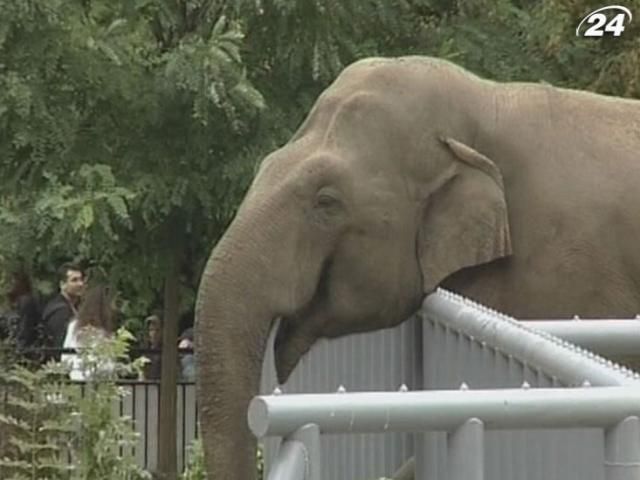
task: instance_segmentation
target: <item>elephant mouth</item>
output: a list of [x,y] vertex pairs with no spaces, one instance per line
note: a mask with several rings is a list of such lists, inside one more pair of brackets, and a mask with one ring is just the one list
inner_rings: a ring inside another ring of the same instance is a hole
[[330,317],[327,311],[328,281],[331,262],[327,261],[323,266],[321,273],[310,300],[301,307],[289,315],[280,315],[274,323],[275,332],[274,349],[275,365],[279,384],[284,384],[300,360],[310,349],[317,339],[321,336],[326,323]]
[[312,321],[307,314],[301,313],[293,316],[282,316],[277,319],[274,325],[276,329],[274,344],[274,354],[276,371],[279,384],[285,384],[298,362],[311,347],[317,338],[316,330],[308,324]]

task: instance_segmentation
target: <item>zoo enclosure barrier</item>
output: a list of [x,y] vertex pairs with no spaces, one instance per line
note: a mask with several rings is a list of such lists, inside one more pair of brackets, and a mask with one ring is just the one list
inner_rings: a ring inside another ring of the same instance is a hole
[[485,431],[493,430],[592,427],[606,428],[605,445],[604,480],[639,479],[640,473],[640,387],[585,387],[571,389],[502,389],[388,393],[382,392],[283,395],[255,397],[249,411],[249,425],[256,436],[281,436],[286,438],[279,455],[270,470],[268,480],[321,480],[320,433],[324,434],[447,431],[448,477],[452,480],[484,480]]
[[[131,417],[133,424],[133,428],[138,434],[138,441],[134,451],[137,464],[149,471],[154,471],[158,464],[158,438],[160,411],[160,382],[130,381],[122,381],[117,384],[127,391],[127,395],[114,405],[114,414]],[[177,466],[179,471],[183,471],[188,463],[190,457],[189,448],[192,443],[198,436],[197,410],[195,388],[195,382],[178,382],[176,402]]]
[[[113,415],[130,417],[132,421],[132,428],[138,435],[138,440],[133,452],[137,464],[146,470],[154,471],[158,464],[158,435],[160,408],[160,384],[156,381],[122,380],[117,382],[118,386],[125,390],[125,395],[113,404]],[[189,447],[198,436],[197,408],[194,382],[178,382],[176,402],[177,464],[179,471],[183,471],[190,458]],[[74,382],[84,391],[84,382]],[[7,391],[0,401],[6,402]]]
[[[353,475],[353,467],[348,474],[331,469],[331,461],[324,450],[334,442],[333,434],[345,433],[384,437],[395,435],[411,435],[414,441],[395,462],[394,469],[410,455],[416,455],[416,480],[501,479],[579,480],[588,479],[623,480],[640,478],[640,375],[573,344],[476,304],[456,295],[441,290],[425,299],[417,323],[422,333],[423,353],[418,377],[423,380],[421,391],[381,392],[346,393],[344,388],[333,394],[277,394],[255,397],[247,415],[254,435],[284,437],[278,453],[269,458],[269,480],[348,478]],[[377,439],[368,443],[346,447],[352,457],[364,456],[372,459],[389,450]],[[590,322],[572,322],[584,333]],[[569,323],[565,336],[576,335]],[[320,465],[329,466],[328,472],[320,472]],[[325,441],[325,435],[333,435],[330,442]]]

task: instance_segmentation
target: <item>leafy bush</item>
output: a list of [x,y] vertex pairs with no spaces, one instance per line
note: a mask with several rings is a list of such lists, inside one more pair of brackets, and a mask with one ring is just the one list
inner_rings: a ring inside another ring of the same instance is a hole
[[197,439],[192,443],[189,449],[189,462],[180,480],[206,480],[206,472],[204,462],[204,453],[201,440]]
[[[207,480],[206,472],[204,462],[204,453],[201,440],[199,439],[194,441],[189,449],[189,454],[190,460],[180,480]],[[264,462],[263,449],[261,445],[258,446],[256,460],[257,480],[262,480],[264,477]]]
[[59,479],[68,478],[70,467],[64,460],[64,454],[68,447],[72,431],[70,427],[70,405],[66,398],[60,394],[60,384],[58,376],[50,367],[32,371],[17,364],[9,372],[0,374],[3,385],[4,407],[5,412],[0,415],[0,427],[3,431],[3,437],[7,438],[4,450],[4,456],[0,463],[0,477],[8,480],[29,479]]
[[115,383],[119,375],[140,371],[141,361],[129,362],[127,356],[128,343],[132,336],[122,328],[113,338],[101,338],[96,336],[91,349],[85,349],[79,353],[83,369],[90,374],[83,384],[68,382],[69,365],[52,362],[34,371],[17,364],[5,373],[0,373],[0,394],[5,395],[4,412],[0,414],[0,427],[8,433],[9,444],[0,463],[0,478],[11,480],[63,479],[68,480],[140,480],[150,478],[150,474],[136,465],[133,454],[138,435],[133,431],[130,418],[114,414],[113,405],[127,393]]

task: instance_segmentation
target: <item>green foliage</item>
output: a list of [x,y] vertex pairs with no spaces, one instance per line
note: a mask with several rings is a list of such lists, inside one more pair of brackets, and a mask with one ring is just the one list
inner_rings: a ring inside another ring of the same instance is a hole
[[0,416],[0,426],[10,439],[8,448],[0,462],[0,474],[9,480],[30,479],[110,480],[115,478],[125,480],[141,480],[151,476],[137,466],[132,452],[137,442],[137,434],[133,431],[130,418],[114,415],[113,406],[126,392],[114,382],[120,374],[139,373],[142,361],[127,362],[127,346],[132,337],[124,330],[119,330],[114,338],[95,336],[91,342],[93,348],[81,351],[79,355],[84,369],[89,375],[84,385],[69,383],[66,378],[70,366],[60,363],[51,363],[34,371],[16,364],[9,372],[0,374],[0,393],[6,393],[5,411]]
[[100,261],[111,260],[112,251],[109,247],[109,242],[118,238],[113,229],[115,224],[126,228],[131,224],[127,203],[134,198],[134,194],[125,188],[117,186],[110,167],[98,164],[82,166],[70,182],[62,179],[56,174],[45,174],[45,184],[42,188],[42,194],[30,205],[25,204],[35,199],[17,196],[5,199],[4,205],[0,206],[0,242],[4,247],[5,255],[18,259],[23,251],[34,252],[45,250],[47,255],[58,257],[64,256],[69,245],[74,245],[76,253],[85,258],[94,258]]
[[264,450],[262,444],[258,444],[258,446],[256,452],[256,456],[257,480],[262,480],[264,477]]
[[14,0],[0,0],[0,54],[0,156],[4,159],[0,169],[0,262],[11,267],[21,265],[37,274],[51,274],[62,259],[84,259],[100,266],[121,291],[132,292],[126,311],[128,325],[162,303],[158,295],[170,260],[177,256],[183,268],[184,309],[188,309],[206,253],[229,220],[246,186],[253,162],[246,145],[258,113],[265,105],[262,95],[251,84],[240,52],[245,38],[238,20],[226,19],[212,1],[140,1],[47,2]]
[[[204,461],[204,452],[201,439],[196,439],[191,445],[188,450],[189,454],[189,462],[179,480],[206,480],[207,478]],[[262,480],[264,477],[264,457],[262,445],[258,445],[256,457],[257,480]]]
[[5,395],[4,411],[0,417],[0,428],[8,440],[0,464],[0,475],[8,480],[37,479],[65,479],[71,469],[63,459],[71,440],[70,406],[68,401],[62,393],[63,387],[60,381],[60,372],[50,368],[33,371],[21,366],[15,366],[8,372],[0,373],[0,392]]
[[311,82],[329,83],[353,58],[374,53],[379,42],[370,35],[376,31],[383,34],[399,27],[395,16],[408,4],[403,1],[378,0],[366,3],[356,0],[348,0],[337,2],[326,0],[263,0],[238,2],[237,14],[245,21],[249,35],[249,43],[264,46],[253,51],[252,61],[256,61],[258,56],[265,73],[279,77],[281,86],[293,87],[294,91]]
[[204,452],[201,440],[198,439],[194,441],[188,449],[189,461],[180,479],[181,480],[205,480],[207,479],[204,461]]
[[[498,80],[548,81],[552,84],[638,98],[640,69],[640,26],[633,21],[619,38],[588,39],[575,36],[575,27],[584,14],[601,4],[594,0],[375,0],[371,2],[315,0],[245,0],[227,3],[213,0],[114,0],[72,1],[0,0],[0,192],[0,262],[9,268],[21,264],[47,280],[61,259],[82,258],[97,264],[124,295],[125,324],[135,327],[152,308],[160,306],[163,277],[174,258],[180,263],[182,311],[190,310],[206,255],[232,218],[262,156],[286,142],[319,94],[346,65],[362,57],[419,54],[449,58],[479,74]],[[635,12],[640,1],[634,0],[625,4]]]
[[[606,36],[592,39],[575,36],[575,30],[580,20],[589,12],[603,6],[601,2],[590,0],[541,0],[536,6],[532,18],[534,22],[530,34],[530,41],[536,46],[536,50],[544,59],[546,65],[557,72],[559,83],[577,88],[582,88],[607,94],[638,98],[640,94],[640,28],[637,22],[632,22],[626,26],[623,34],[619,37]],[[639,10],[640,4],[638,0],[623,3],[635,13]]]
[[[638,97],[638,78],[640,74],[639,39],[640,28],[633,22],[626,26],[624,34],[619,37],[586,38],[576,36],[575,31],[581,19],[589,12],[603,5],[600,1],[588,0],[460,0],[448,2],[432,0],[411,2],[411,13],[406,16],[405,29],[401,29],[390,47],[394,54],[427,54],[448,58],[481,75],[501,81],[545,81],[559,86],[584,89],[619,96]],[[624,4],[634,12],[640,7],[640,2],[636,0]]]
[[[151,477],[138,466],[132,453],[139,435],[132,430],[131,418],[113,415],[113,403],[126,394],[126,390],[116,385],[115,381],[120,375],[139,374],[142,366],[142,360],[137,360],[132,363],[127,362],[128,343],[133,339],[126,330],[120,329],[113,339],[96,336],[92,343],[91,352],[87,349],[79,353],[84,370],[89,372],[83,391],[70,386],[66,393],[70,399],[74,424],[74,433],[71,448],[71,456],[74,466],[72,479],[85,480],[109,480],[115,478],[126,480],[135,480]],[[114,368],[104,368],[110,365]]]

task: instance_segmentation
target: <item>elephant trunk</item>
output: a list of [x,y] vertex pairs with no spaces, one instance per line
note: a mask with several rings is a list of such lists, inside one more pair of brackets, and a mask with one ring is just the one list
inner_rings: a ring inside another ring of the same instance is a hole
[[215,479],[253,480],[256,475],[255,440],[248,429],[247,411],[250,400],[258,393],[263,359],[269,332],[275,318],[295,308],[297,286],[291,272],[291,252],[285,248],[291,234],[290,225],[284,225],[286,215],[282,208],[269,208],[263,203],[258,207],[242,209],[214,250],[205,269],[199,289],[196,310],[196,349],[198,374],[197,391],[201,437],[203,442],[208,478]]

